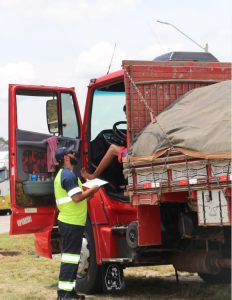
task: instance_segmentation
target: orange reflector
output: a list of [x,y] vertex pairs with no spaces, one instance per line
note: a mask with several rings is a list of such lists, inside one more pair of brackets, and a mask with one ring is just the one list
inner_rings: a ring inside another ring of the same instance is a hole
[[143,184],[143,188],[146,189],[155,188],[160,187],[160,183],[158,182],[149,182],[151,183],[147,183]]
[[178,184],[183,185],[188,185],[188,180],[182,180],[178,182],[180,183]]
[[143,185],[144,190],[145,189],[152,188],[152,183],[147,183]]
[[231,176],[220,176],[219,179],[221,181],[230,181],[231,180]]
[[183,180],[179,181],[179,184],[182,185],[186,185],[191,184],[189,185],[197,184],[197,179],[195,178],[191,179],[190,178],[188,182],[188,180]]

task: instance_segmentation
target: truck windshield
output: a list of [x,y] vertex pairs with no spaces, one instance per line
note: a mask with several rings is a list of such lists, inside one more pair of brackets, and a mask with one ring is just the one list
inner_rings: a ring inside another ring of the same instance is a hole
[[107,91],[95,90],[93,98],[93,102],[91,122],[91,141],[103,130],[108,129],[112,129],[114,123],[118,121],[126,121],[125,113],[123,111],[123,107],[125,104],[125,92],[111,91]]

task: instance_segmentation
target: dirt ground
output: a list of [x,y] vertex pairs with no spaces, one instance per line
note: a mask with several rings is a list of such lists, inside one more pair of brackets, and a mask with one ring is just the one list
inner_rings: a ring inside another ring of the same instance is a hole
[[137,268],[129,268],[124,271],[126,286],[125,291],[114,295],[95,295],[92,299],[115,299],[130,300],[139,299],[143,300],[147,299],[162,300],[185,300],[189,299],[200,300],[226,300],[231,298],[230,286],[226,285],[209,285],[203,282],[197,274],[183,273],[179,274],[179,283],[177,283],[173,268],[172,266],[163,266],[159,267],[151,267],[148,269],[143,267]]
[[[7,234],[0,234],[0,300],[56,300],[56,294],[57,280],[59,269],[60,257],[56,255],[55,259],[51,260],[39,257],[34,254],[34,244],[32,235],[18,236],[10,236]],[[173,300],[183,300],[187,299],[194,300],[227,300],[231,299],[231,285],[210,285],[205,283],[195,274],[183,273],[179,274],[179,282],[177,285],[173,266],[160,266],[158,267],[149,267],[129,268],[124,270],[126,289],[120,293],[112,294],[90,295],[86,296],[86,300],[95,299],[93,300],[103,299],[132,300],[136,299]]]

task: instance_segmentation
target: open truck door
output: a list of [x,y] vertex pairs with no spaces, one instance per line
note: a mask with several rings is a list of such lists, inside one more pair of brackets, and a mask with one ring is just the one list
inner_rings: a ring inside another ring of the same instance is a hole
[[74,88],[66,88],[37,86],[9,85],[9,148],[10,170],[10,182],[12,210],[10,229],[10,234],[22,234],[35,233],[35,238],[36,252],[43,256],[51,257],[51,242],[53,229],[56,224],[56,219],[57,213],[53,188],[53,183],[57,170],[57,166],[54,160],[54,154],[56,147],[74,145],[75,149],[79,152],[78,164],[74,171],[78,174],[81,167],[80,140],[82,123]]

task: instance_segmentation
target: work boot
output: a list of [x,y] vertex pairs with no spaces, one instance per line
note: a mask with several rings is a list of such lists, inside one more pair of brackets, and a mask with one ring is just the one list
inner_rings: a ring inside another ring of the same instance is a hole
[[81,300],[85,300],[85,296],[83,295],[78,295],[78,294],[73,298],[71,299],[75,300],[73,299]]
[[73,300],[77,298],[74,298],[74,297],[70,292],[68,294],[60,296],[57,297],[57,300]]
[[82,295],[77,294],[74,290],[71,292],[72,296],[72,300],[76,299],[75,300],[77,299],[78,300],[83,300],[86,298],[84,297],[86,296]]

